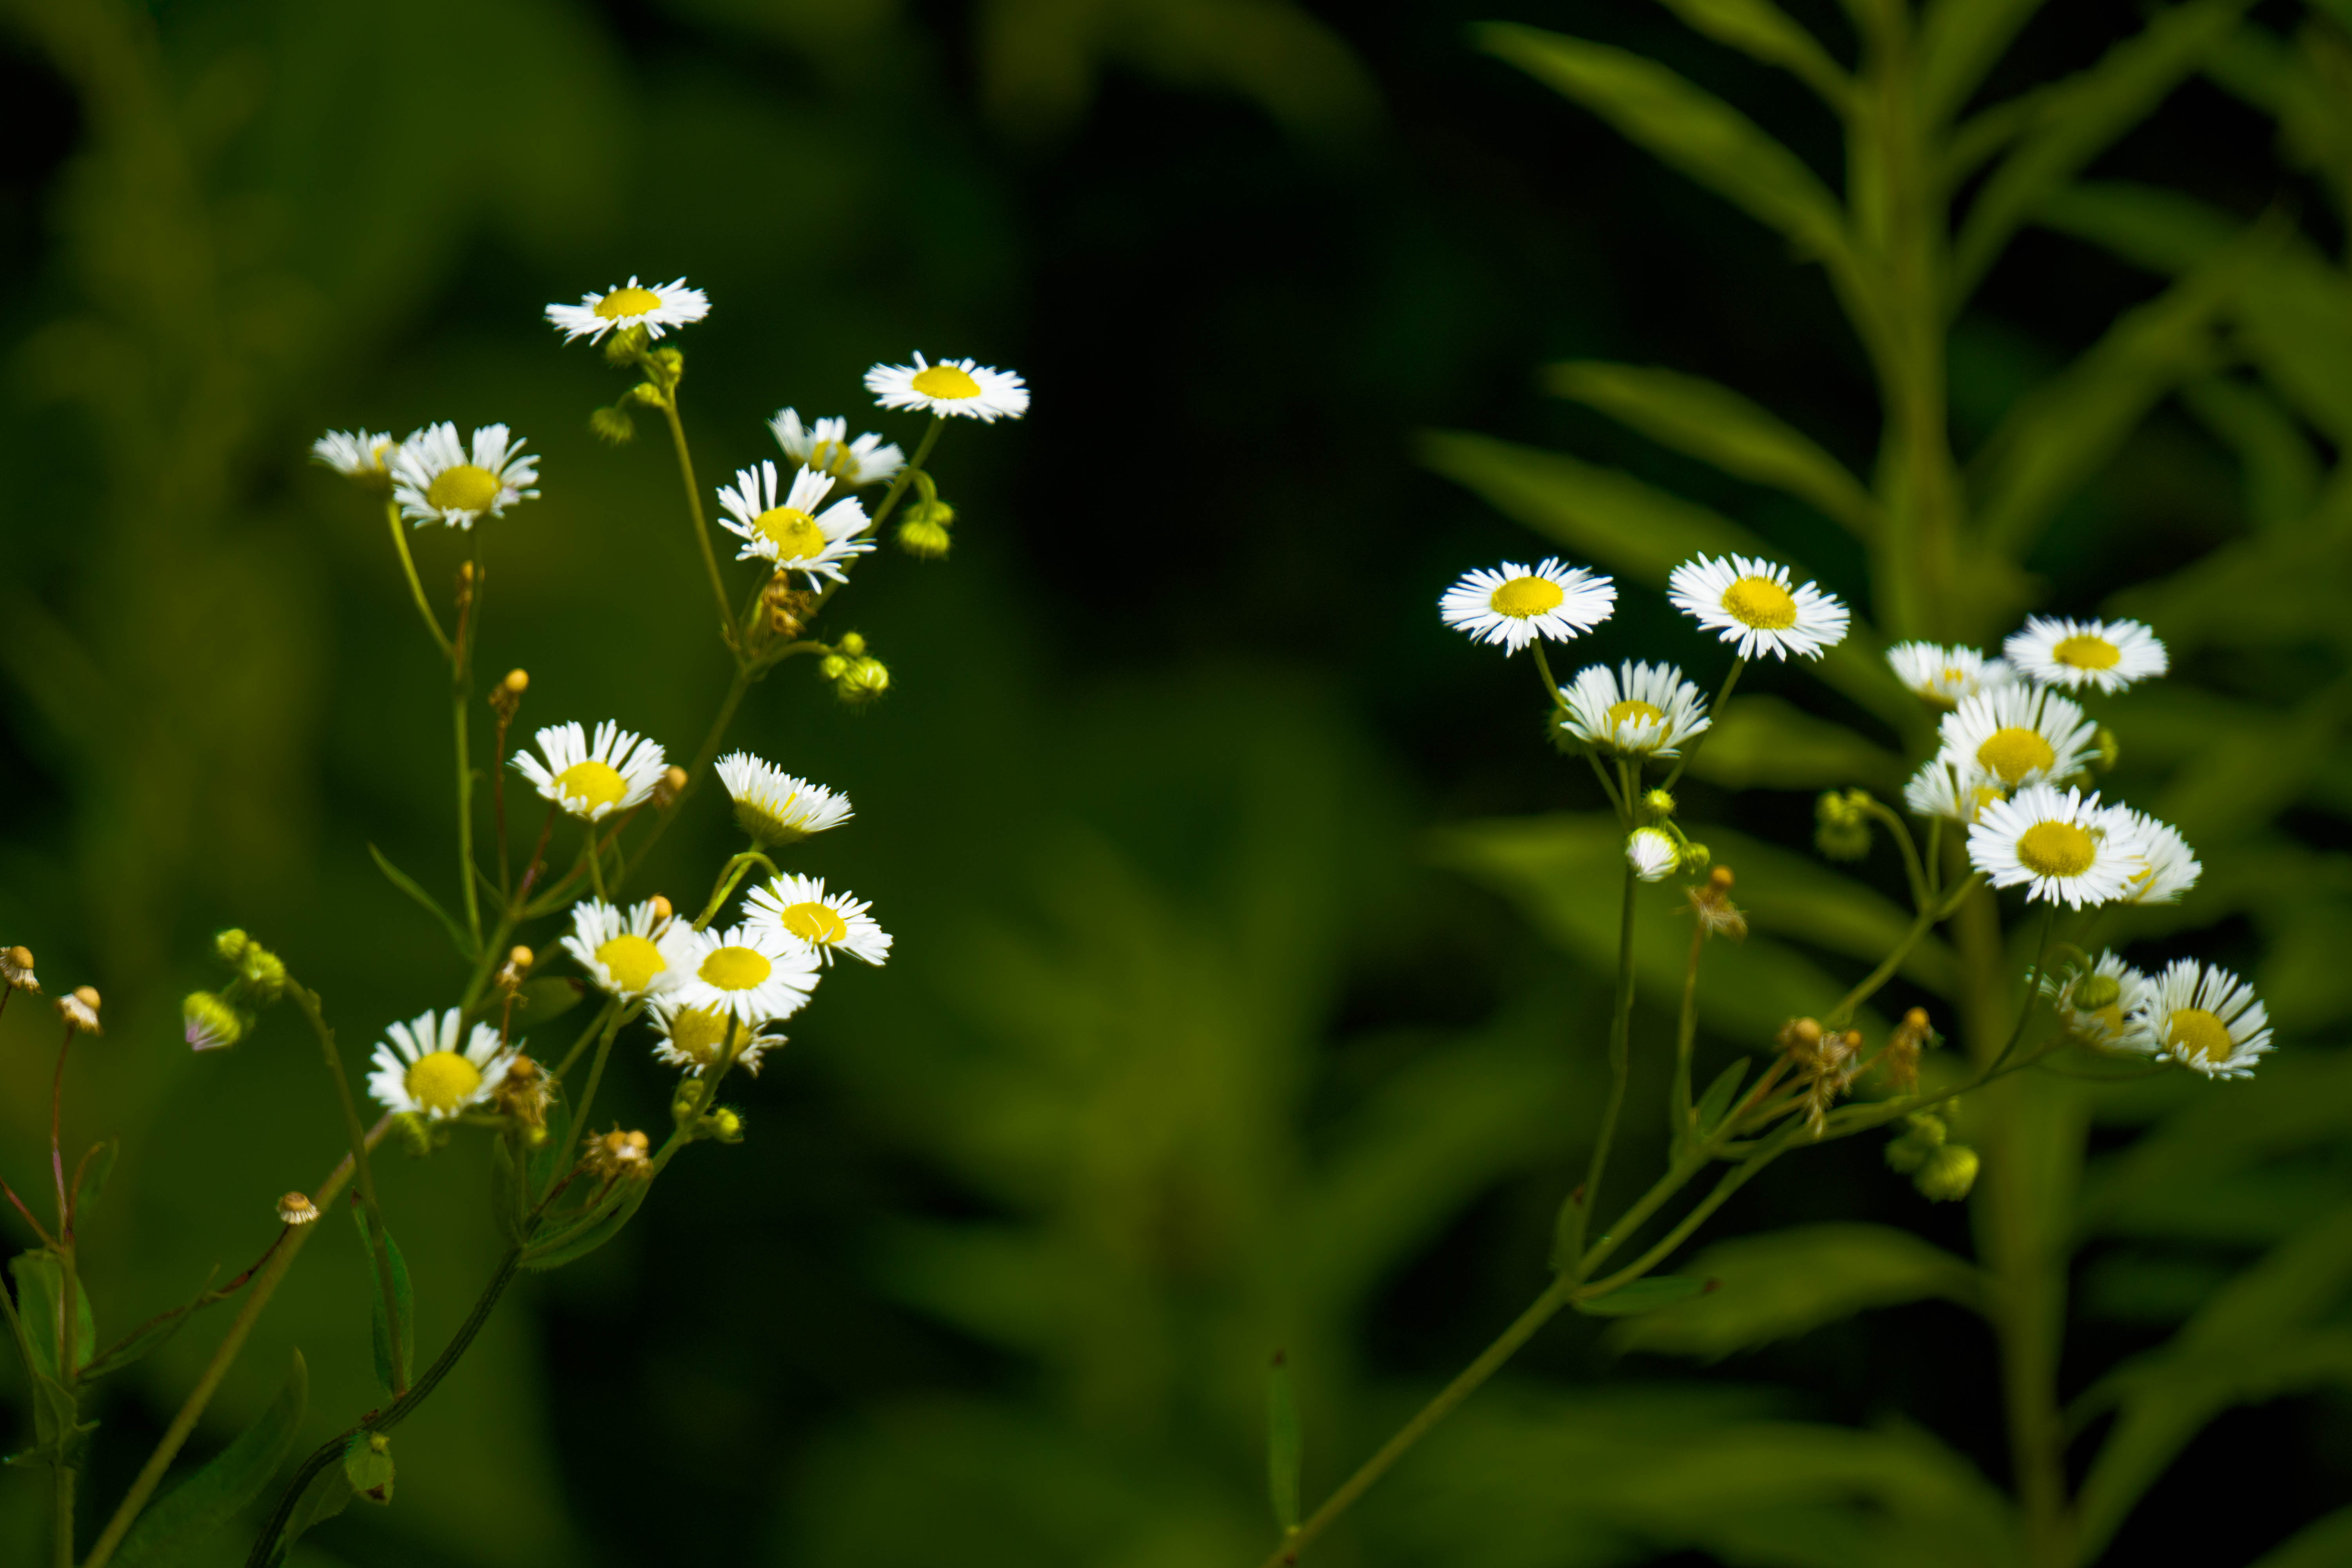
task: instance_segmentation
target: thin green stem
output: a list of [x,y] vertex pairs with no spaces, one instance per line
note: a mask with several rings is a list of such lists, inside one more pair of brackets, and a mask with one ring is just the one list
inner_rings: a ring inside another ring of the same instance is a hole
[[1568,705],[1550,669],[1542,642],[1539,638],[1529,644],[1535,668],[1544,687],[1548,692],[1556,710],[1565,710]]
[[1604,791],[1622,826],[1631,831],[1631,814],[1628,802],[1622,796],[1601,763],[1597,754],[1589,749],[1583,753]]
[[565,1076],[610,1016],[621,1006],[619,998],[609,998],[550,1074],[551,1080],[560,1082]]
[[1611,1293],[1645,1275],[1675,1251],[1727,1200],[1784,1150],[1802,1125],[1792,1123],[1767,1141],[1762,1147],[1723,1175],[1713,1191],[1664,1237],[1640,1258],[1614,1274],[1579,1291],[1579,1300],[1588,1300]]
[[693,924],[693,929],[699,931],[706,929],[727,898],[730,896],[745,874],[755,865],[764,868],[772,878],[780,878],[782,874],[767,856],[756,849],[739,853],[730,858],[716,879],[709,899]]
[[680,806],[715,762],[727,732],[753,678],[751,670],[739,667],[688,773],[687,781],[668,806],[658,813],[652,827],[624,865],[623,880],[626,881],[667,829],[667,825],[680,815]]
[[[1619,959],[1609,1049],[1611,1085],[1580,1197],[1580,1209],[1586,1224],[1576,1226],[1572,1252],[1580,1250],[1582,1235],[1596,1206],[1625,1095],[1630,1068],[1630,1017],[1633,1001],[1633,938],[1637,877],[1630,862],[1623,874]],[[1581,1280],[1580,1266],[1570,1277]]]
[[[1747,663],[1745,656],[1737,656],[1729,668],[1725,680],[1709,707],[1709,713],[1719,722],[1723,708],[1735,689]],[[1704,734],[1684,744],[1681,754],[1661,786],[1670,792],[1682,775],[1704,738]]]
[[[320,1227],[315,1224],[294,1228],[257,1276],[241,1309],[191,1392],[112,1515],[81,1568],[103,1568],[148,1502],[205,1411],[282,1279],[310,1236]],[[353,1173],[354,1159],[347,1153],[312,1198],[321,1212],[328,1210]],[[392,1118],[387,1114],[367,1135],[364,1142],[372,1148],[389,1129]]]
[[2032,1014],[2046,961],[2050,940],[2056,915],[2056,907],[2053,901],[2046,910],[2038,935],[2035,957],[2027,975],[2024,992],[2011,1032],[1990,1066],[1998,1069],[2015,1049]]
[[592,888],[596,898],[601,901],[606,898],[596,826],[593,822],[583,824],[585,829],[583,855],[588,867]]
[[76,1473],[72,1467],[61,1463],[53,1466],[54,1489],[53,1561],[57,1568],[73,1568],[75,1559],[74,1542]]
[[[383,1296],[391,1344],[400,1343],[401,1315],[389,1252],[388,1237],[380,1209],[368,1153],[369,1137],[359,1113],[331,1028],[326,1024],[318,994],[289,979],[285,989],[315,1032],[336,1093],[358,1179],[359,1191],[366,1217],[375,1274]],[[403,1391],[398,1356],[393,1357],[395,1396]]]
[[1874,970],[1847,994],[1822,1021],[1823,1028],[1844,1026],[1859,1005],[1878,991],[1893,977],[1902,962],[1936,924],[1951,914],[1964,898],[1983,882],[1982,873],[1971,873],[1944,901],[1922,910],[1902,941]]
[[601,1082],[613,1044],[622,1025],[634,1016],[634,1012],[616,1008],[608,1015],[593,1059],[588,1079],[573,1121],[575,1134],[587,1132]]
[[1706,925],[1695,918],[1687,959],[1685,977],[1677,1024],[1675,1068],[1669,1106],[1671,1146],[1679,1148],[1694,1138],[1697,1130],[1692,1093],[1693,1063],[1696,1031],[1696,1003],[1702,952],[1706,935]]
[[[711,531],[703,504],[677,407],[677,389],[674,381],[665,387],[662,407],[672,438],[687,497],[692,528],[713,594],[723,643],[740,662],[740,651],[719,562],[711,540]],[[654,374],[650,360],[646,361],[649,376]]]
[[385,510],[392,540],[418,612],[445,660],[454,662],[455,655],[450,638],[441,626],[422,585],[408,543],[408,529],[401,515],[396,502],[386,499]]
[[1933,901],[1922,860],[1907,825],[1900,816],[1874,799],[1865,799],[1862,809],[1877,818],[1891,829],[1904,859],[1907,881],[1912,892],[1916,910],[1925,911]]
[[[944,417],[934,413],[912,457],[893,481],[883,500],[872,515],[866,532],[877,533],[894,510],[917,472],[922,470],[944,426]],[[832,589],[830,584],[825,592],[828,597]]]

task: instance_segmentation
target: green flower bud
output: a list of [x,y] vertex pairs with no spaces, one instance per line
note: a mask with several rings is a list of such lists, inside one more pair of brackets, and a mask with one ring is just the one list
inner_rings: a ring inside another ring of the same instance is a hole
[[385,1434],[371,1432],[362,1440],[352,1442],[345,1450],[343,1464],[346,1478],[355,1492],[375,1503],[388,1505],[392,1500],[394,1479],[394,1465],[390,1454],[390,1439]]
[[615,366],[625,366],[634,363],[646,341],[646,330],[640,325],[633,325],[610,334],[603,343],[603,352],[607,363]]
[[949,554],[952,540],[947,528],[939,522],[925,518],[910,518],[901,523],[897,532],[897,541],[902,550],[920,559],[932,560],[943,559]]
[[850,667],[850,660],[838,654],[831,654],[821,659],[818,668],[821,678],[829,680],[837,680],[846,674]]
[[698,1128],[703,1135],[726,1144],[740,1143],[743,1137],[743,1123],[740,1114],[730,1108],[719,1107],[702,1119]]
[[1974,1150],[1964,1145],[1946,1143],[1928,1155],[1912,1179],[1916,1189],[1930,1201],[1946,1202],[1965,1199],[1971,1188],[1979,1169],[1979,1157]]
[[865,655],[867,650],[867,644],[861,635],[853,631],[845,633],[835,646],[838,652],[854,659]]
[[404,1112],[394,1116],[392,1131],[407,1152],[413,1157],[422,1158],[431,1154],[435,1145],[433,1131],[424,1116],[415,1112]]
[[249,1020],[214,994],[201,991],[190,993],[184,1000],[184,1038],[192,1050],[202,1051],[228,1047],[237,1043],[249,1026]]
[[2093,771],[2103,773],[2112,771],[2119,761],[2120,753],[2119,739],[2109,727],[2101,724],[2095,732],[2094,742],[2095,755]]
[[887,691],[890,680],[887,669],[879,660],[868,658],[853,660],[836,681],[836,694],[843,702],[854,705],[864,705],[877,700]]
[[1641,796],[1640,806],[1646,816],[1654,820],[1671,817],[1678,806],[1674,796],[1665,788],[1653,788]]
[[1925,1113],[1916,1113],[1906,1119],[1906,1131],[1888,1143],[1885,1151],[1885,1158],[1890,1168],[1900,1173],[1910,1174],[1917,1172],[1946,1142],[1948,1135],[1946,1124],[1937,1117]]
[[1711,863],[1711,853],[1705,844],[1694,841],[1686,841],[1683,846],[1680,865],[1684,870],[1703,870]]
[[276,1002],[282,994],[288,978],[285,965],[281,960],[257,943],[248,942],[237,964],[239,983],[255,999],[266,1005]]
[[591,429],[598,439],[610,446],[617,447],[628,444],[635,437],[635,424],[625,410],[617,406],[593,409],[590,417]]
[[1827,858],[1841,861],[1855,861],[1866,856],[1873,841],[1868,818],[1854,798],[1868,799],[1859,792],[1832,792],[1823,793],[1817,800],[1816,847]]
[[2085,975],[2074,985],[2068,1004],[2077,1012],[2095,1013],[2117,1004],[2122,996],[2119,981],[2112,976],[2094,973]]

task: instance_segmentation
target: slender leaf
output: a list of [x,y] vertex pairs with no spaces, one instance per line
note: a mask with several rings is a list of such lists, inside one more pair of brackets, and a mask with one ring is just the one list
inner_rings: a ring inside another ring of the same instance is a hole
[[1303,1451],[1302,1432],[1294,1384],[1286,1354],[1277,1351],[1273,1360],[1268,1383],[1268,1436],[1267,1444],[1269,1492],[1277,1529],[1286,1533],[1297,1527],[1300,1517],[1300,1477]]
[[511,1136],[500,1136],[494,1142],[490,1155],[491,1177],[489,1194],[493,1222],[501,1238],[512,1246],[524,1242],[524,1218],[530,1201],[525,1192],[523,1170],[529,1155]]
[[1663,66],[1638,55],[1565,36],[1510,24],[1486,24],[1473,29],[1478,46],[1529,73],[1602,117],[1660,158],[1787,237],[1801,253],[1851,271],[1852,259],[1843,211],[1833,195],[1799,158],[1738,111]]
[[73,1208],[78,1226],[89,1217],[104,1190],[120,1153],[120,1138],[112,1138],[92,1146],[77,1164],[73,1183]]
[[2339,1568],[2352,1561],[2352,1507],[2347,1507],[2323,1517],[2255,1562],[2252,1568]]
[[1727,1113],[1750,1066],[1750,1058],[1741,1058],[1736,1059],[1718,1074],[1703,1095],[1696,1108],[1698,1131],[1702,1137],[1711,1134]]
[[646,1180],[625,1177],[596,1207],[568,1228],[533,1245],[525,1254],[522,1266],[538,1272],[563,1266],[607,1244],[629,1221],[642,1204],[651,1184]]
[[2042,203],[2036,216],[2043,226],[2100,246],[2147,270],[2168,274],[2183,274],[2230,245],[2243,233],[2243,224],[2233,215],[2182,194],[2128,182],[2081,182],[2055,194]]
[[2252,0],[2192,0],[2160,13],[2141,33],[2113,47],[2096,65],[2048,91],[2037,124],[1989,178],[1961,226],[1952,261],[1953,302],[1966,299],[2017,231],[2046,199],[2154,109],[2235,26]]
[[[377,1381],[388,1394],[408,1388],[415,1355],[415,1322],[411,1279],[399,1247],[387,1227],[373,1230],[365,1206],[354,1202],[350,1208],[361,1237],[367,1266],[367,1293],[370,1304],[372,1349]],[[387,1307],[373,1249],[379,1235],[388,1261],[393,1285],[393,1306],[399,1317],[396,1337],[387,1319]]]
[[[28,1351],[37,1372],[62,1384],[67,1381],[60,1370],[61,1336],[59,1330],[65,1284],[64,1270],[56,1255],[46,1251],[28,1251],[11,1258],[9,1267],[17,1285],[16,1303],[23,1320]],[[75,1289],[76,1323],[75,1371],[77,1375],[96,1352],[95,1318],[87,1289]]]
[[1803,80],[1832,106],[1843,108],[1852,98],[1853,84],[1849,76],[1806,30],[1768,0],[1661,0],[1696,31],[1747,53],[1759,61],[1785,68]]
[[1895,1227],[1864,1224],[1822,1224],[1798,1226],[1715,1244],[1697,1255],[1688,1267],[1720,1282],[1718,1290],[1614,1330],[1612,1342],[1618,1348],[1716,1360],[1736,1352],[1797,1336],[1868,1310],[1928,1299],[1979,1305],[1986,1289],[1980,1271],[1960,1258]]
[[1929,0],[1919,26],[1920,93],[1922,114],[1931,123],[1950,118],[1961,109],[2007,48],[2020,28],[2039,10],[2044,0]]
[[575,976],[542,976],[525,981],[509,1021],[509,1033],[518,1037],[576,1006],[587,993],[585,984]]
[[226,1293],[214,1293],[209,1288],[208,1284],[192,1301],[152,1317],[91,1358],[81,1372],[85,1382],[115,1373],[153,1353],[186,1325],[194,1313],[226,1298]]
[[1808,502],[1858,536],[1868,537],[1879,523],[1877,502],[1850,471],[1811,439],[1738,393],[1710,381],[1666,370],[1581,360],[1552,366],[1546,376],[1549,390],[1596,407],[1665,446],[1709,462],[1736,476],[1784,490]]
[[1626,1317],[1653,1312],[1702,1296],[1713,1288],[1714,1282],[1701,1276],[1667,1275],[1641,1278],[1604,1296],[1575,1301],[1575,1310],[1585,1316]]
[[2310,513],[2320,494],[2322,461],[2303,427],[2267,388],[2220,375],[2183,385],[2180,397],[2191,413],[2237,456],[2244,477],[2246,512],[2258,528],[2268,530],[2302,520]]
[[344,1452],[341,1469],[356,1496],[379,1505],[388,1505],[392,1502],[395,1478],[395,1467],[390,1452],[389,1436],[378,1433],[362,1433],[356,1436]]
[[416,881],[392,863],[377,847],[370,843],[367,849],[379,869],[394,887],[404,893],[440,922],[462,955],[473,956],[473,945],[464,928],[458,925]]
[[307,1403],[308,1377],[305,1362],[298,1350],[280,1393],[256,1423],[217,1455],[144,1510],[111,1561],[120,1568],[177,1568],[215,1560],[217,1535],[261,1493],[284,1459],[299,1428]]
[[[320,1468],[307,1484],[265,1560],[270,1568],[277,1568],[301,1537],[317,1525],[343,1512],[356,1495],[341,1460]],[[353,1443],[364,1442],[364,1435],[351,1439]]]

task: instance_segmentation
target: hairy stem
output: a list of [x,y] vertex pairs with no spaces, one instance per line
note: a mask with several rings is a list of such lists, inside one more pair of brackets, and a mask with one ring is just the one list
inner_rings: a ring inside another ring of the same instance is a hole
[[[1598,1205],[1601,1184],[1625,1095],[1630,1066],[1630,1016],[1633,1001],[1633,948],[1637,877],[1630,862],[1623,875],[1619,960],[1609,1048],[1611,1084],[1583,1187],[1580,1208],[1586,1224]],[[1573,1250],[1580,1250],[1585,1224],[1576,1226]],[[1580,1268],[1572,1277],[1581,1279]]]
[[662,408],[672,437],[689,510],[691,525],[714,596],[723,644],[737,657],[740,664],[740,653],[721,573],[711,540],[711,533],[677,407],[677,389],[674,383],[666,387]]
[[[313,1028],[334,1086],[358,1179],[359,1191],[365,1214],[374,1269],[384,1305],[391,1344],[398,1345],[401,1318],[384,1226],[368,1156],[369,1135],[362,1121],[331,1029],[325,1022],[318,995],[289,978],[285,990]],[[393,1357],[395,1385],[403,1374],[397,1355]],[[404,1390],[395,1386],[395,1395]]]

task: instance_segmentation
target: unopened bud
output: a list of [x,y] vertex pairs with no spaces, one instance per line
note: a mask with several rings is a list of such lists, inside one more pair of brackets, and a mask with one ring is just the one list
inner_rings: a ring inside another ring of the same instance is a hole
[[320,1211],[307,1194],[298,1191],[289,1191],[278,1201],[277,1212],[281,1223],[290,1226],[299,1226],[311,1223],[319,1217]]
[[1906,1130],[1902,1135],[1890,1142],[1885,1150],[1885,1158],[1889,1167],[1900,1173],[1910,1174],[1917,1173],[1934,1152],[1944,1145],[1948,1137],[1948,1127],[1940,1118],[1925,1113],[1916,1113],[1906,1119]]
[[1794,1046],[1801,1048],[1809,1049],[1818,1046],[1822,1035],[1821,1026],[1811,1017],[1795,1019],[1784,1026],[1780,1037],[1783,1047]]
[[1816,847],[1826,858],[1842,861],[1859,860],[1868,854],[1873,838],[1867,816],[1859,802],[1869,799],[1863,792],[1831,792],[1824,793],[1817,800]]
[[900,549],[920,559],[932,560],[943,559],[950,553],[952,542],[950,532],[941,522],[922,517],[910,517],[899,525],[896,537]]
[[1641,810],[1653,818],[1671,817],[1678,807],[1674,796],[1663,787],[1650,789],[1641,798]]
[[1719,893],[1728,892],[1734,884],[1734,874],[1729,867],[1718,864],[1713,867],[1709,878],[1709,884]]
[[837,651],[855,658],[866,654],[868,645],[863,636],[854,631],[844,634],[837,644]]
[[2112,976],[2095,973],[2085,975],[2075,984],[2069,1002],[2075,1011],[2086,1013],[2095,1013],[2117,1004],[2122,996],[2119,980]]
[[410,1156],[421,1158],[432,1153],[434,1144],[433,1133],[424,1116],[415,1112],[403,1112],[393,1118],[393,1130]]
[[851,661],[838,654],[829,654],[819,662],[819,672],[822,678],[827,680],[837,680],[848,671]]
[[625,445],[634,439],[635,425],[627,412],[617,406],[602,406],[593,410],[590,416],[590,426],[594,436],[605,444],[615,447]]
[[673,917],[674,908],[671,902],[664,896],[656,893],[646,900],[656,921],[667,921]]
[[2113,771],[2120,759],[2120,745],[2118,736],[2108,727],[2101,724],[2095,732],[2095,771],[2103,773]]
[[519,698],[526,692],[530,683],[530,677],[525,669],[518,668],[509,670],[500,682],[501,687]]
[[656,808],[666,808],[674,804],[685,789],[689,776],[682,767],[671,765],[656,784],[652,795],[653,803]]
[[239,1042],[249,1025],[247,1019],[216,994],[198,990],[184,998],[184,1037],[192,1050],[200,1052],[227,1047]]
[[1915,1187],[1927,1200],[1938,1202],[1958,1201],[1968,1195],[1978,1174],[1980,1163],[1977,1151],[1964,1145],[1947,1143],[1930,1152],[1912,1177]]
[[730,1108],[719,1107],[702,1119],[701,1129],[708,1136],[720,1142],[729,1144],[740,1143],[743,1136],[743,1123],[740,1114]]
[[528,946],[517,945],[510,950],[508,963],[519,969],[527,970],[531,967],[535,960],[533,952]]
[[1687,841],[1683,845],[1680,863],[1683,869],[1695,870],[1706,868],[1710,863],[1711,856],[1706,845],[1695,841]]
[[645,342],[646,333],[642,325],[633,325],[609,335],[604,342],[603,351],[607,363],[616,366],[627,365],[633,362]]
[[877,659],[864,658],[853,660],[836,682],[836,694],[844,702],[853,705],[863,705],[876,700],[887,692],[890,683],[887,668]]

